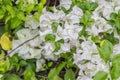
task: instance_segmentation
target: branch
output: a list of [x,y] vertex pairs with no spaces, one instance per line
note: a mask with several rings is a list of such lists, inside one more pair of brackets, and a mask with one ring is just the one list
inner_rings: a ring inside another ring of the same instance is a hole
[[32,40],[38,37],[40,35],[38,34],[36,35],[32,38],[28,40],[27,40],[19,45],[15,48],[13,49],[9,52],[7,52],[7,56],[6,54],[3,58],[0,58],[0,61],[7,58],[9,55],[10,54],[20,47],[26,43],[27,43]]

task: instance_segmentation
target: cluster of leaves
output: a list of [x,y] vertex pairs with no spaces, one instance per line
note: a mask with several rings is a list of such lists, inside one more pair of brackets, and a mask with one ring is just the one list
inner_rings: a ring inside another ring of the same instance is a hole
[[48,75],[48,79],[51,80],[63,80],[62,78],[64,78],[64,80],[70,80],[75,80],[76,77],[78,73],[77,73],[79,69],[77,67],[74,63],[73,65],[73,57],[72,57],[75,52],[76,49],[73,47],[70,52],[64,53],[61,54],[61,58],[64,59],[60,61],[62,62],[56,67],[51,69]]
[[42,1],[37,4],[36,5],[36,0],[31,0],[33,1],[28,0],[24,1],[25,0],[17,0],[19,1],[11,0],[4,0],[0,1],[0,18],[3,22],[4,20],[5,26],[5,30],[9,32],[11,32],[11,30],[18,30],[20,27],[21,29],[26,19],[26,15],[32,14],[33,15],[34,15],[35,20],[39,21],[39,18],[42,13],[42,8],[43,10],[44,5],[46,2],[46,0],[40,0]]
[[85,34],[85,31],[86,27],[90,27],[94,21],[94,20],[92,17],[91,19],[92,13],[98,6],[98,3],[94,2],[88,2],[85,0],[83,1],[79,0],[77,1],[73,1],[73,3],[76,3],[78,7],[82,9],[83,13],[84,13],[80,20],[80,25],[84,26],[83,27],[82,31],[79,33],[80,36]]
[[108,24],[109,24],[114,27],[115,27],[116,30],[119,35],[120,33],[120,11],[119,9],[118,13],[113,12],[113,13],[110,14],[110,20],[108,20]]

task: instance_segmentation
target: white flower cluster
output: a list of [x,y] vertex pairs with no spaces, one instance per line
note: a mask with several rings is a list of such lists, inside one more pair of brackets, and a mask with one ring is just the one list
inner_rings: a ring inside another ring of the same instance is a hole
[[[46,10],[46,8],[43,9],[43,13],[40,18],[40,22],[35,21],[33,16],[31,15],[29,15],[26,17],[25,28],[20,30],[17,32],[18,40],[13,40],[13,49],[15,48],[22,43],[32,38],[36,35],[38,34],[40,35],[36,38],[27,43],[22,46],[21,46],[12,53],[11,56],[15,54],[15,53],[19,53],[18,55],[22,57],[24,59],[33,59],[33,58],[37,59],[36,63],[37,67],[37,70],[35,71],[39,71],[39,70],[44,62],[45,62],[45,58],[47,60],[57,60],[59,57],[61,53],[69,52],[72,47],[76,47],[76,52],[73,57],[74,58],[74,62],[80,69],[79,74],[80,76],[76,79],[79,80],[92,80],[92,78],[96,73],[97,71],[102,70],[109,72],[109,65],[103,61],[100,57],[98,53],[96,44],[92,41],[91,37],[94,36],[98,36],[99,38],[99,34],[102,32],[112,33],[114,30],[114,28],[108,24],[107,23],[106,19],[110,19],[110,17],[109,17],[111,12],[118,12],[118,11],[120,8],[120,3],[115,0],[111,1],[101,0],[87,0],[91,2],[96,2],[100,5],[95,10],[92,15],[92,18],[95,20],[91,27],[87,27],[86,30],[87,34],[92,36],[90,36],[87,38],[84,36],[79,37],[79,33],[82,29],[83,27],[79,25],[80,21],[80,19],[83,15],[83,13],[82,9],[81,9],[76,6],[74,6],[72,10],[69,14],[65,14],[62,10],[58,10],[54,7],[53,13]],[[70,7],[72,3],[72,1],[70,0],[61,0],[60,6],[65,7],[65,8],[67,11]],[[47,35],[50,34],[56,39],[52,42],[50,41],[46,41],[46,35]],[[65,43],[60,43],[60,49],[56,51],[54,50],[56,49],[55,42],[57,42],[61,40],[65,41],[63,42]],[[119,53],[120,51],[119,49],[120,45],[120,44],[118,44],[114,46],[114,50],[113,53]],[[52,23],[55,23],[56,29],[56,31],[54,31]],[[119,39],[120,41],[120,39],[115,30],[115,37]],[[79,39],[81,39],[83,40],[80,44]]]

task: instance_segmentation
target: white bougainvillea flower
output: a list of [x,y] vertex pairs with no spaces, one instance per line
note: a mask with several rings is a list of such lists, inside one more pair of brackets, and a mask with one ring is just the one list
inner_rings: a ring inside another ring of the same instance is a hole
[[82,18],[83,13],[81,9],[76,6],[74,6],[72,11],[68,14],[65,16],[64,21],[66,21],[70,24],[73,24],[81,22],[80,21],[81,16]]
[[94,80],[92,79],[87,76],[83,75],[84,76],[80,76],[76,79],[79,80]]
[[[86,29],[86,31],[88,31],[89,34],[93,34],[93,35],[98,36],[99,33],[101,33],[101,32],[108,32],[108,33],[111,33],[113,31],[113,27],[108,24],[107,24],[107,21],[104,19],[100,17],[98,17],[97,19],[95,17],[96,21],[93,23],[92,27]],[[94,18],[94,17],[93,17]]]
[[38,59],[36,62],[36,72],[39,72],[42,67],[42,64],[46,63],[45,62],[45,60],[43,59]]
[[63,7],[68,10],[70,7],[72,3],[72,0],[60,0],[60,6]]
[[29,53],[30,51],[30,55],[34,58],[39,59],[41,58],[41,49],[36,49],[30,48]]
[[25,27],[27,27],[33,29],[37,29],[39,27],[39,23],[35,20],[33,15],[28,15],[26,16]]
[[46,45],[42,47],[42,55],[43,55],[45,59],[52,60],[56,60],[57,59],[55,55],[53,53],[55,52],[53,52],[55,49],[55,47],[53,43],[46,42],[45,44]]
[[61,45],[61,51],[64,52],[69,52],[70,50],[70,44],[69,43],[65,43]]

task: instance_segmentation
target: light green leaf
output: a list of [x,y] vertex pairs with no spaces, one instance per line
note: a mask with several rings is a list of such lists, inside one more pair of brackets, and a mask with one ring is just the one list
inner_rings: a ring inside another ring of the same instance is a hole
[[18,11],[17,15],[18,19],[25,21],[25,16],[23,11]]
[[107,40],[103,40],[102,42],[101,40],[100,47],[98,47],[98,51],[100,55],[100,56],[103,60],[108,61],[110,58],[113,51],[113,46],[111,42]]
[[55,69],[57,70],[56,74],[59,74],[62,69],[64,68],[66,63],[65,62],[61,62],[63,63],[60,63],[58,67]]
[[34,19],[39,22],[39,20],[41,13],[38,13],[34,14]]
[[64,80],[75,80],[75,73],[70,69],[66,71],[64,78]]
[[16,17],[15,17],[11,19],[11,28],[14,29],[19,26],[22,22],[21,20]]
[[102,71],[98,71],[95,75],[93,79],[94,80],[106,80],[108,74],[106,72]]
[[48,75],[48,79],[51,80],[55,77],[54,76],[58,75],[57,73],[56,75],[56,70],[57,72],[56,68],[52,68],[54,69],[51,69]]
[[2,59],[0,62],[0,74],[2,74],[9,70],[10,64],[8,56],[5,61],[4,59],[3,59],[5,56],[5,54],[2,50],[2,53],[0,55],[0,59]]
[[23,74],[24,74],[24,80],[37,80],[37,77],[36,79],[35,74],[33,70],[31,69],[26,69]]
[[115,55],[112,59],[112,65],[119,64],[120,64],[120,54]]
[[58,76],[56,74],[52,80],[63,80]]
[[25,10],[28,14],[29,13],[33,10],[34,6],[34,4],[28,4],[27,6],[26,4]]
[[44,6],[46,2],[46,1],[47,0],[41,0],[40,4],[41,2]]
[[9,5],[6,5],[6,10],[11,14],[12,18],[16,15],[15,14],[14,7]]
[[42,12],[44,5],[41,3],[39,3],[38,6],[38,12],[41,13],[42,13]]
[[111,71],[110,71],[112,79],[113,80],[117,80],[120,76],[120,64],[115,64],[114,66],[113,64]]

